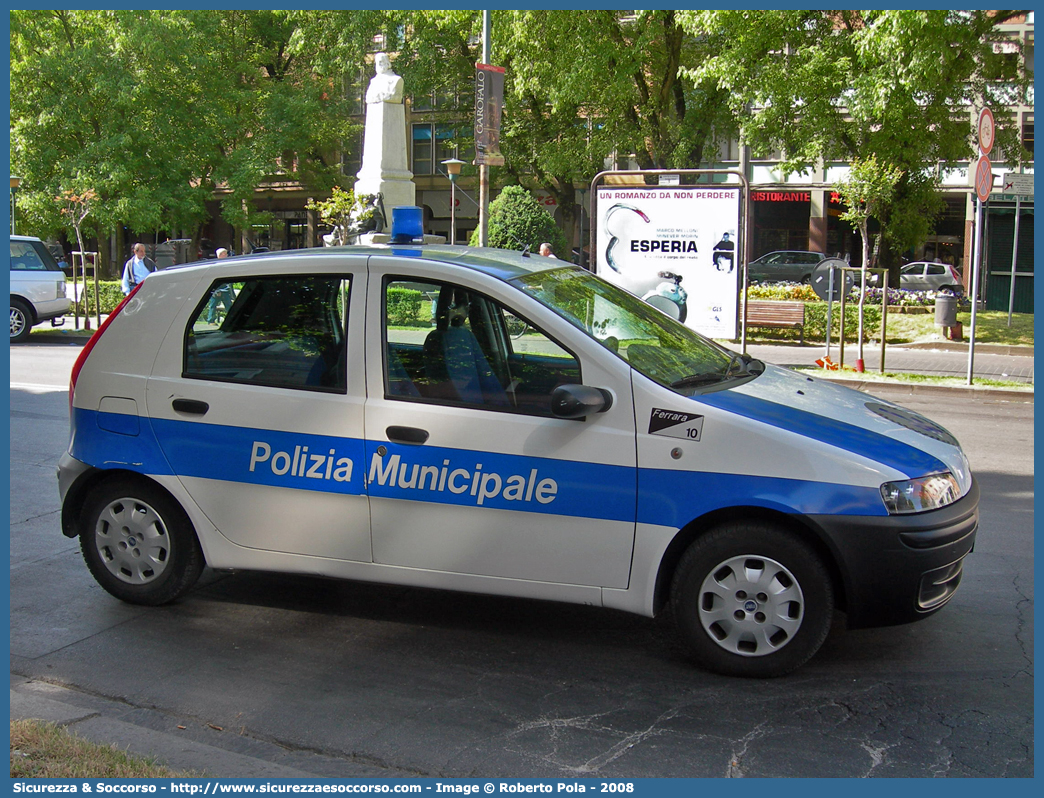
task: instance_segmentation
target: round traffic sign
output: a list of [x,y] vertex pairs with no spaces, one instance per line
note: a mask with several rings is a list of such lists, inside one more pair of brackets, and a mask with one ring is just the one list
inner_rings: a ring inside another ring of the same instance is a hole
[[991,163],[989,159],[986,155],[982,155],[979,159],[976,167],[975,178],[975,188],[976,194],[981,202],[986,202],[990,195],[994,180]]
[[843,271],[849,264],[845,261],[838,258],[829,258],[820,262],[812,272],[810,283],[817,296],[824,301],[839,301],[843,292],[847,295],[852,289],[854,285],[854,277],[852,271]]
[[979,148],[984,155],[990,154],[995,138],[995,126],[993,114],[988,107],[984,107],[980,113],[977,127]]

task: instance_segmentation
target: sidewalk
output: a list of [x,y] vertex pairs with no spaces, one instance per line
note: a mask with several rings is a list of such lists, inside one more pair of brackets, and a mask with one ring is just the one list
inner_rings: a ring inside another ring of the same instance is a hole
[[[872,375],[880,372],[880,346],[864,346],[864,362],[866,377],[846,379],[842,371],[822,371],[820,376],[865,390],[871,390],[874,385],[902,386],[918,390],[983,390],[1032,396],[1034,369],[1033,347],[1021,347],[993,344],[976,344],[973,365],[973,381],[985,379],[1001,380],[1026,384],[1028,390],[1012,390],[980,386],[942,386],[912,383],[872,382]],[[919,344],[889,345],[885,351],[886,372],[918,374],[935,377],[955,377],[966,381],[968,369],[968,343],[946,342]],[[816,360],[824,357],[826,350],[824,344],[808,345],[784,344],[748,344],[747,352],[755,358],[787,368],[807,368],[816,366]],[[855,366],[858,351],[855,345],[849,344],[845,346],[844,363],[846,369]],[[840,363],[840,351],[835,343],[830,350],[831,361]],[[731,349],[740,350],[737,344],[727,344]]]
[[239,735],[235,729],[219,729],[190,719],[173,717],[159,710],[138,708],[124,703],[37,681],[32,681],[11,674],[10,720],[35,719],[53,722],[89,741],[104,745],[113,745],[136,756],[150,757],[172,769],[209,777],[285,779],[418,777],[416,773],[402,773],[342,758],[330,757],[304,750],[297,751],[278,745]]

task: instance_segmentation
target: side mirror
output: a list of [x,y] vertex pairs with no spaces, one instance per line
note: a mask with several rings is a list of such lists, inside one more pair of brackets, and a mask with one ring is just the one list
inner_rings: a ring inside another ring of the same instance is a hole
[[551,395],[551,407],[552,413],[556,418],[571,419],[580,419],[593,414],[607,411],[612,406],[612,396],[608,390],[578,384],[568,384],[557,387]]

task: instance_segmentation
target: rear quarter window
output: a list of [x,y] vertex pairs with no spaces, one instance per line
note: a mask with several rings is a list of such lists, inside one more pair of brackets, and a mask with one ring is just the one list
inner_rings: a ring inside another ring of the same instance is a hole
[[349,276],[304,275],[222,279],[214,282],[193,313],[185,337],[183,377],[294,389],[345,393],[346,389],[346,323],[350,284]]
[[36,242],[26,241],[11,241],[10,242],[11,258],[11,271],[60,271],[59,267],[50,254],[41,244],[37,247]]

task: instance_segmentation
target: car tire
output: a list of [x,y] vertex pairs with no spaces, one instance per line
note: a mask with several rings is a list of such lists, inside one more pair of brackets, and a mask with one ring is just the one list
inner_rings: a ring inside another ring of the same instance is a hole
[[159,487],[141,478],[122,477],[106,481],[92,490],[85,501],[81,519],[80,536],[81,551],[89,569],[96,580],[111,595],[128,603],[154,606],[172,602],[184,595],[198,579],[205,565],[204,556],[192,524],[179,504]]
[[794,534],[765,522],[737,522],[715,528],[691,544],[679,563],[672,583],[671,604],[675,623],[682,639],[697,663],[706,669],[729,676],[764,678],[783,676],[804,664],[820,649],[829,632],[833,618],[834,596],[830,574],[813,548]]
[[811,273],[802,277],[800,283],[804,285],[811,285]]
[[12,297],[10,303],[10,343],[22,343],[29,337],[33,324],[33,312],[29,305],[23,300]]

